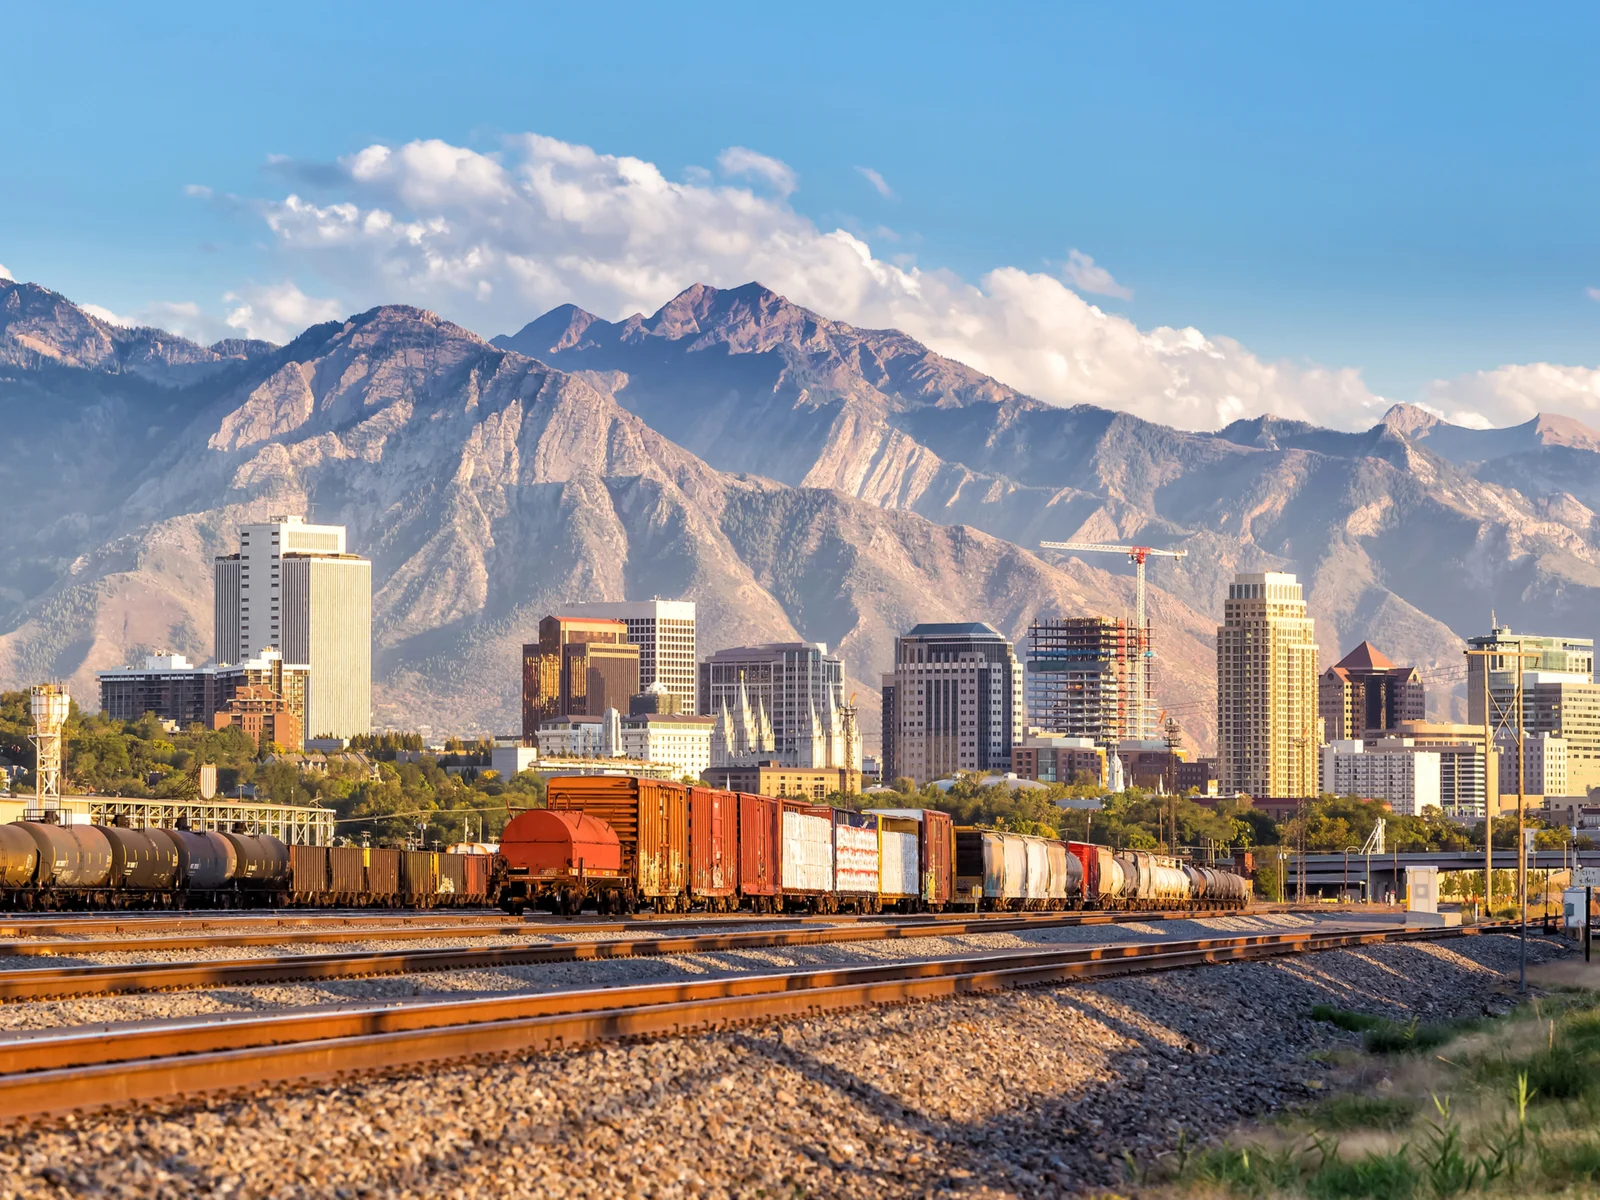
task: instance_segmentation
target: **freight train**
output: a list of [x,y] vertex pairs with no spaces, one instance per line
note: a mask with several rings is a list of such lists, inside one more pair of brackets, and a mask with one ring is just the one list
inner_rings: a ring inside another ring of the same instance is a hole
[[662,911],[840,912],[983,910],[1243,908],[1250,897],[1249,883],[1231,871],[1186,864],[1170,857],[1034,836],[954,826],[948,814],[926,809],[843,810],[797,798],[773,798],[628,776],[552,778],[547,787],[547,807],[518,813],[502,833],[496,868],[498,904],[515,915],[534,905],[571,914],[591,904],[601,912]]
[[0,909],[17,910],[144,908],[229,908],[283,906],[364,906],[423,907],[441,904],[486,905],[492,901],[493,860],[488,856],[356,847],[289,846],[274,836],[225,831],[21,821],[0,826]]
[[546,808],[521,811],[507,824],[495,855],[350,847],[288,846],[275,837],[244,832],[23,821],[0,826],[0,909],[497,905],[515,915],[534,907],[570,914],[591,906],[602,913],[709,911],[875,913],[886,911],[1243,908],[1250,885],[1236,874],[1148,853],[955,825],[947,814],[923,809],[844,810],[798,798],[776,798],[624,776],[558,777],[548,783]]

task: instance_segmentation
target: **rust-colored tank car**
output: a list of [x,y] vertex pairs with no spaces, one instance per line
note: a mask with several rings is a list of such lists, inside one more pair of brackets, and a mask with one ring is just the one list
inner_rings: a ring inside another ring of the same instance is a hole
[[288,887],[290,866],[288,846],[274,835],[256,835],[234,832],[224,832],[223,836],[233,845],[237,858],[234,879],[241,888],[265,890]]
[[604,908],[619,907],[622,895],[631,882],[624,869],[624,853],[613,827],[583,811],[534,809],[517,814],[501,833],[500,854],[504,876],[500,890],[500,906],[508,912],[519,915],[531,903],[546,902],[559,911],[576,912],[587,897],[594,895]]
[[37,843],[27,831],[14,824],[0,825],[0,889],[24,888],[33,882],[38,869],[40,851]]
[[215,831],[195,831],[187,829],[175,829],[169,832],[176,843],[179,856],[178,880],[180,885],[194,892],[206,892],[222,888],[233,880],[238,860],[237,850],[227,838]]
[[622,853],[622,868],[630,883],[630,903],[649,903],[660,911],[686,911],[689,899],[689,789],[681,784],[623,776],[570,776],[552,778],[547,785],[547,806],[552,811],[580,811],[609,825],[615,833]]
[[113,826],[99,829],[110,845],[112,860],[109,882],[112,887],[143,891],[169,891],[175,886],[178,868],[178,854],[168,838],[155,836],[151,831]]
[[111,872],[111,848],[104,835],[88,826],[65,826],[44,822],[17,822],[16,826],[24,830],[34,841],[40,852],[35,880],[39,886],[63,889],[97,888],[105,886]]
[[690,890],[693,899],[704,902],[709,911],[726,911],[736,906],[739,859],[738,797],[735,793],[704,787],[689,787],[691,867]]

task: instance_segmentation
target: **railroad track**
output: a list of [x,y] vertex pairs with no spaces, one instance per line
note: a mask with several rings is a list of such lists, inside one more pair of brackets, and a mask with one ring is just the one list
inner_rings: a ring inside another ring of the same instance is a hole
[[[1190,918],[1205,914],[1093,913],[1046,916],[818,926],[597,941],[280,955],[257,958],[123,964],[99,964],[0,970],[0,1001],[26,1001],[106,994],[295,981],[340,979],[446,970],[490,969],[509,966],[720,952],[792,946],[898,940]],[[56,955],[131,951],[149,944],[143,941],[12,943],[0,948],[37,955],[43,945]],[[516,932],[539,931],[540,926],[521,926]]]
[[[443,925],[418,923],[344,926],[325,928],[289,926],[219,932],[208,931],[161,933],[102,938],[62,937],[57,926],[52,937],[30,930],[20,937],[13,927],[1,926],[0,956],[56,957],[77,954],[118,953],[297,944],[334,944],[379,940],[407,940],[615,932],[693,928],[735,929],[747,925],[831,928],[940,925],[944,927],[1003,924],[1006,928],[1061,923],[1088,925],[1151,920],[1248,915],[1237,911],[1196,912],[1176,910],[1168,912],[996,913],[953,917],[943,914],[908,917],[889,916],[861,922],[834,918],[721,916],[707,915],[674,920],[669,927],[657,921],[620,921],[538,922],[502,917],[497,921],[480,921]],[[74,935],[84,930],[74,925],[66,930]]]
[[860,967],[741,976],[691,982],[513,996],[350,1006],[327,1010],[293,1010],[270,1016],[247,1014],[0,1035],[0,1121],[350,1073],[385,1071],[478,1056],[559,1050],[607,1039],[678,1034],[745,1023],[917,1000],[932,1000],[1118,974],[1174,969],[1404,941],[1465,937],[1479,930],[1392,928],[1256,935],[1162,943],[1031,950]]
[[[0,938],[75,936],[88,933],[133,934],[221,931],[302,930],[388,926],[412,924],[469,928],[476,925],[499,926],[514,922],[543,927],[614,930],[717,923],[756,923],[837,924],[890,921],[948,921],[1046,919],[1062,915],[1060,911],[845,914],[805,915],[737,913],[642,914],[621,919],[547,917],[541,914],[513,919],[497,909],[337,909],[156,912],[115,912],[0,914]],[[1255,904],[1241,910],[1171,909],[1137,913],[1106,909],[1128,916],[1261,914],[1288,912],[1394,912],[1382,906],[1346,906],[1338,910],[1326,905]]]

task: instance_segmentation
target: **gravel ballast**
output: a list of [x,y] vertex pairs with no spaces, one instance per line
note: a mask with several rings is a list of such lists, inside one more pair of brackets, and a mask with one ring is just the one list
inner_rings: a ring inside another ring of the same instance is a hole
[[[710,978],[764,972],[893,963],[915,959],[1054,947],[1137,943],[1298,931],[1342,921],[1297,914],[1263,914],[1090,926],[1071,926],[1000,933],[759,948],[707,953],[436,971],[335,980],[233,985],[168,992],[0,1004],[0,1031],[123,1021],[433,996],[448,997],[604,987]],[[156,961],[157,954],[22,959],[34,968],[102,961]],[[560,940],[604,939],[609,935],[581,931]],[[194,952],[172,952],[170,961],[199,961]],[[371,948],[421,949],[435,944],[429,938],[422,943]],[[341,953],[362,947],[338,947]]]
[[[1239,1120],[1316,1096],[1325,1073],[1310,1053],[1351,1042],[1351,1036],[1306,1016],[1318,1002],[1425,1020],[1509,1007],[1506,972],[1516,972],[1516,939],[1492,935],[1370,948],[784,1021],[706,1035],[602,1046],[521,1060],[434,1067],[392,1077],[267,1089],[251,1095],[51,1121],[0,1135],[0,1197],[82,1195],[705,1197],[1050,1196],[1124,1186],[1123,1152],[1146,1162],[1178,1141],[1215,1135]],[[1567,953],[1562,945],[1535,939],[1528,949],[1533,964]]]

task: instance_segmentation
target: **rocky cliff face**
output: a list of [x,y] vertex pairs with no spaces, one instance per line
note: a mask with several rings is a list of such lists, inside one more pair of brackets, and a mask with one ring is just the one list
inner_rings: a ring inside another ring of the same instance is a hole
[[1459,635],[1480,630],[1491,606],[1515,625],[1589,634],[1598,566],[1596,437],[1575,423],[1537,422],[1495,440],[1403,408],[1363,435],[1263,419],[1211,434],[1184,433],[1097,408],[1045,406],[891,331],[859,330],[808,312],[761,288],[691,288],[654,315],[609,323],[567,305],[492,343],[425,311],[394,305],[308,330],[287,347],[225,343],[206,349],[160,333],[108,326],[40,287],[4,284],[0,286],[0,420],[28,449],[0,458],[12,518],[0,528],[0,686],[61,677],[92,704],[94,672],[162,647],[206,658],[211,646],[210,557],[233,548],[239,522],[289,510],[344,524],[375,566],[376,716],[380,724],[505,731],[516,727],[517,650],[551,609],[575,600],[682,594],[700,603],[702,649],[762,640],[823,640],[843,652],[869,735],[876,729],[876,687],[898,633],[917,621],[983,618],[1017,638],[1037,616],[1127,612],[1132,583],[1121,560],[1042,557],[1028,549],[1044,539],[1134,540],[1189,549],[1181,569],[1152,568],[1158,699],[1202,748],[1213,738],[1213,631],[1232,571],[1283,566],[1307,581],[1327,662],[1364,637],[1441,678],[1459,671]]
[[[178,392],[181,404],[140,377],[79,369],[67,378],[20,372],[0,384],[0,406],[22,408],[69,380],[85,392],[76,420],[101,469],[79,470],[48,535],[15,528],[4,552],[32,556],[30,590],[12,596],[0,646],[0,676],[9,681],[66,676],[79,697],[93,697],[93,672],[163,646],[204,658],[210,649],[210,557],[231,549],[238,522],[286,510],[348,524],[353,545],[374,559],[379,722],[504,731],[515,727],[519,648],[549,611],[568,601],[663,594],[697,599],[704,647],[796,638],[829,642],[845,655],[869,731],[876,726],[875,687],[897,633],[916,621],[986,615],[1009,631],[1044,613],[1126,608],[1126,582],[1076,564],[1056,568],[1000,539],[820,489],[716,470],[577,375],[495,346],[427,311],[391,306],[310,330],[288,347]],[[1202,693],[1208,620],[1165,599],[1174,620],[1172,687]],[[1197,709],[1195,733],[1206,737],[1210,720]],[[159,436],[133,437],[146,420]],[[71,562],[46,552],[63,543]]]
[[1044,540],[1138,541],[1190,550],[1180,570],[1158,567],[1155,577],[1193,610],[1218,614],[1228,580],[1240,569],[1289,569],[1306,581],[1327,662],[1366,636],[1441,679],[1460,674],[1460,637],[1483,629],[1491,608],[1519,625],[1591,634],[1599,549],[1591,509],[1600,503],[1600,435],[1569,418],[1544,416],[1511,430],[1479,431],[1450,426],[1424,410],[1402,404],[1366,433],[1346,434],[1271,418],[1240,422],[1214,434],[1174,430],[1104,409],[1044,405],[953,364],[897,333],[855,330],[797,309],[753,284],[727,293],[694,288],[654,317],[611,324],[569,308],[535,322],[508,340],[556,365],[583,371],[653,425],[726,470],[749,464],[791,484],[832,488],[880,506],[969,526],[1026,547]]

